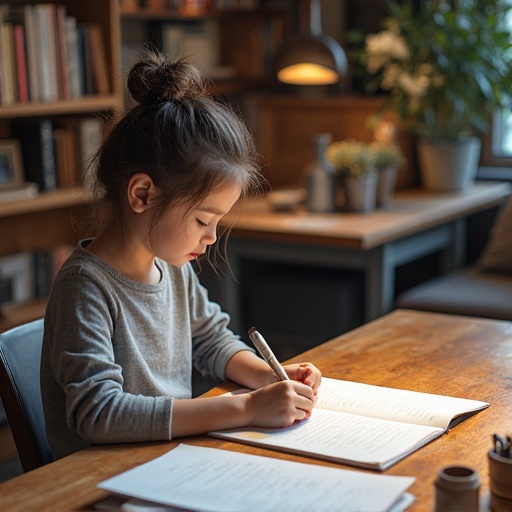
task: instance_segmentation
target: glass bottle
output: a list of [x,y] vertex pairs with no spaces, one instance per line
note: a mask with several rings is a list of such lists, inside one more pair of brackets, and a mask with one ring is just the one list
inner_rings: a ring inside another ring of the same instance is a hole
[[335,208],[335,191],[334,168],[326,159],[326,152],[328,147],[332,140],[331,134],[327,133],[316,133],[312,135],[313,149],[313,160],[306,170],[307,209],[312,212],[332,212]]

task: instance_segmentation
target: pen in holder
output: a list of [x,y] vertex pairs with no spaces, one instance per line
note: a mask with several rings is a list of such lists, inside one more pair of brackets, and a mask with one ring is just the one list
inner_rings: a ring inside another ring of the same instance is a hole
[[489,474],[490,486],[490,508],[495,512],[501,512],[512,511],[512,440],[511,436],[503,437],[497,434],[493,435],[494,446],[488,453]]
[[479,492],[481,483],[478,472],[470,467],[464,466],[447,466],[440,469],[435,484],[436,495],[435,506],[435,512],[478,512],[479,508]]

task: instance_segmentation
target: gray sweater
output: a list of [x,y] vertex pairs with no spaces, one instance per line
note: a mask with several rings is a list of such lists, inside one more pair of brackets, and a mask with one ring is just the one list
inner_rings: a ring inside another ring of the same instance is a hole
[[162,278],[159,284],[144,284],[127,278],[114,270],[85,248],[87,240],[79,244],[57,276],[47,307],[41,367],[42,396],[48,437],[57,459],[92,444],[101,443],[134,442],[170,439],[173,398],[190,398],[192,391],[191,378],[193,365],[203,374],[225,379],[225,366],[235,353],[249,348],[227,328],[229,317],[221,311],[218,305],[210,301],[190,265],[178,268],[157,259]]

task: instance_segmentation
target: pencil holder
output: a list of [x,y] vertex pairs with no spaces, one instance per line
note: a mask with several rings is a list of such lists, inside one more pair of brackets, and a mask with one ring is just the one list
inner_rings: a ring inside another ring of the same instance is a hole
[[496,453],[495,449],[491,449],[488,454],[490,489],[490,508],[495,512],[505,512],[512,511],[512,458],[505,457]]
[[480,479],[477,471],[467,466],[447,466],[440,469],[435,484],[436,493],[435,508],[435,512],[478,512],[479,508],[479,501]]

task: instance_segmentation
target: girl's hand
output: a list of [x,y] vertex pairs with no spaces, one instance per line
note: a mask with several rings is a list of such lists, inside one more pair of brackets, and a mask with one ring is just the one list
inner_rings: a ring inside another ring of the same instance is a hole
[[304,363],[287,365],[283,367],[290,379],[301,382],[306,385],[312,388],[316,395],[321,382],[321,372],[312,363],[306,362]]
[[274,383],[249,393],[247,399],[247,409],[249,424],[253,426],[266,427],[283,427],[292,425],[295,421],[302,420],[310,417],[315,401],[315,394],[313,388],[300,382],[288,380]]

